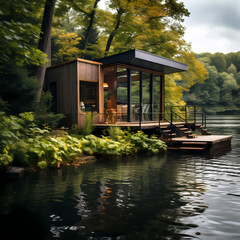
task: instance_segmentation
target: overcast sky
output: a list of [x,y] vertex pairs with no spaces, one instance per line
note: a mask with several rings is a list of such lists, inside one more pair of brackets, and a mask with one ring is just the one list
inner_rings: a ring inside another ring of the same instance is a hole
[[190,11],[191,15],[185,20],[184,24],[186,27],[185,40],[192,43],[192,50],[197,53],[206,52],[212,52],[210,53],[221,52],[226,53],[231,52],[235,52],[240,51],[240,0],[179,0],[184,2],[186,8]]

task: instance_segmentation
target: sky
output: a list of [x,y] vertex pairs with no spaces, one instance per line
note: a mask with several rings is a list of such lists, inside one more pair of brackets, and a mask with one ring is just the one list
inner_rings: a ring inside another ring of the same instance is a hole
[[184,39],[192,45],[192,50],[197,53],[208,52],[213,53],[218,52],[227,53],[232,52],[236,52],[240,51],[240,0],[179,0],[184,2],[185,6],[189,11],[191,13],[190,17],[186,18],[183,24],[186,28],[185,35]]

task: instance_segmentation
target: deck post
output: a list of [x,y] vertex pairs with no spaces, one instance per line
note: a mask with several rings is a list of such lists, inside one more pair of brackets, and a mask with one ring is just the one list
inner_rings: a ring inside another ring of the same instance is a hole
[[140,83],[140,87],[139,91],[140,89],[140,93],[139,95],[140,99],[138,100],[140,100],[139,111],[139,129],[141,130],[142,114],[143,97],[142,94],[143,96],[143,83],[142,85],[143,77],[143,73],[141,70],[140,73],[139,77]]
[[127,121],[130,122],[131,122],[131,69],[127,69],[127,102],[128,100],[127,104],[128,106],[127,113]]
[[153,105],[154,101],[153,90],[153,74],[151,74],[150,77],[150,120],[153,120]]

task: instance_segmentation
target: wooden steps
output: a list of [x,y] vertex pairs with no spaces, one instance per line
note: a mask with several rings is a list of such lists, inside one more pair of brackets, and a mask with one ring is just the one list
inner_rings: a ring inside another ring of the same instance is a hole
[[201,150],[201,151],[205,149],[204,147],[194,147],[196,148],[192,147],[169,147],[166,149],[171,150]]
[[184,140],[181,142],[175,142],[171,143],[171,146],[168,146],[167,150],[195,150],[193,151],[198,150],[196,151],[200,150],[202,151],[206,149],[207,145],[207,142],[200,142],[184,141]]

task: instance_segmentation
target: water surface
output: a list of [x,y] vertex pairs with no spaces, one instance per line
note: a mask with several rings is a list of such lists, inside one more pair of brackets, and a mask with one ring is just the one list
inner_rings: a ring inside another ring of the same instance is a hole
[[214,239],[223,240],[240,239],[240,116],[218,116],[209,121],[208,128],[215,134],[233,135],[232,148],[214,153],[195,153],[188,154],[172,152],[162,156],[138,156],[110,161],[93,162],[77,167],[68,167],[57,170],[36,171],[27,173],[24,178],[18,181],[2,182],[0,186],[0,226],[1,236],[7,235],[6,239],[99,239],[103,240],[144,239]]

